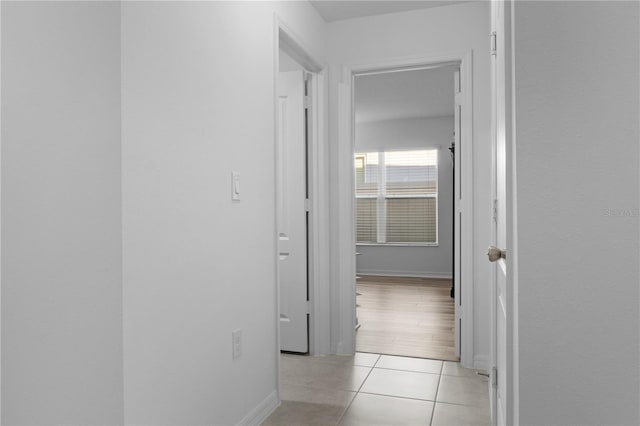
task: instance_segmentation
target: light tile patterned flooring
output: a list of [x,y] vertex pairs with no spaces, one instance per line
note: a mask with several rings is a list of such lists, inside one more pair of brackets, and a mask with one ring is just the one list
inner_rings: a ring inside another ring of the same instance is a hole
[[458,426],[469,425],[479,426],[490,425],[490,416],[487,378],[476,374],[475,370],[464,369],[454,362],[363,353],[353,356],[334,356],[314,357],[282,354],[281,359],[281,405],[263,424],[267,426],[340,425],[454,425]]

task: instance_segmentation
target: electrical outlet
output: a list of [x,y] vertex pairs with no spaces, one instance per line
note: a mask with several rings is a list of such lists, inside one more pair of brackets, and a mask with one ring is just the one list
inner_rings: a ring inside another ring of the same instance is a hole
[[237,329],[233,331],[232,332],[232,359],[237,359],[241,357],[242,351],[242,331],[241,329]]

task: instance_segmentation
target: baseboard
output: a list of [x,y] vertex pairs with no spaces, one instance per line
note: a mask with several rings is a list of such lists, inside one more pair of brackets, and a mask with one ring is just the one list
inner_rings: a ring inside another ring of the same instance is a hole
[[414,278],[431,278],[448,279],[452,279],[452,272],[435,272],[413,271],[393,271],[371,270],[358,270],[356,274],[360,275],[383,276],[389,276]]
[[276,390],[273,391],[241,420],[237,424],[237,426],[247,426],[260,425],[271,415],[280,404]]
[[473,363],[473,368],[479,370],[489,371],[489,360],[486,356],[482,355],[477,355],[479,356],[474,356]]

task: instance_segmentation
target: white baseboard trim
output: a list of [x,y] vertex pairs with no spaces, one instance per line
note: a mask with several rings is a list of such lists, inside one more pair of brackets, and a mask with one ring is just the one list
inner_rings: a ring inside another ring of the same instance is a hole
[[431,278],[448,279],[452,279],[452,272],[435,272],[413,271],[392,271],[370,270],[358,270],[356,274],[360,275],[383,276],[405,277],[412,278]]
[[260,425],[279,407],[280,403],[278,396],[277,391],[273,390],[269,395],[252,410],[241,420],[237,424],[237,426],[249,426]]
[[489,358],[483,355],[477,355],[479,356],[474,356],[473,363],[473,368],[475,369],[489,371]]

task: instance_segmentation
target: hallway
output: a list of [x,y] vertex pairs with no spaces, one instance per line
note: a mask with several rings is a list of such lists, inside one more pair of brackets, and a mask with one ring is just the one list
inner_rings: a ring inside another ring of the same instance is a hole
[[487,378],[476,375],[475,371],[462,368],[454,362],[363,353],[353,356],[336,356],[314,357],[283,354],[281,358],[281,406],[265,421],[264,426],[323,425],[490,425],[490,415]]

